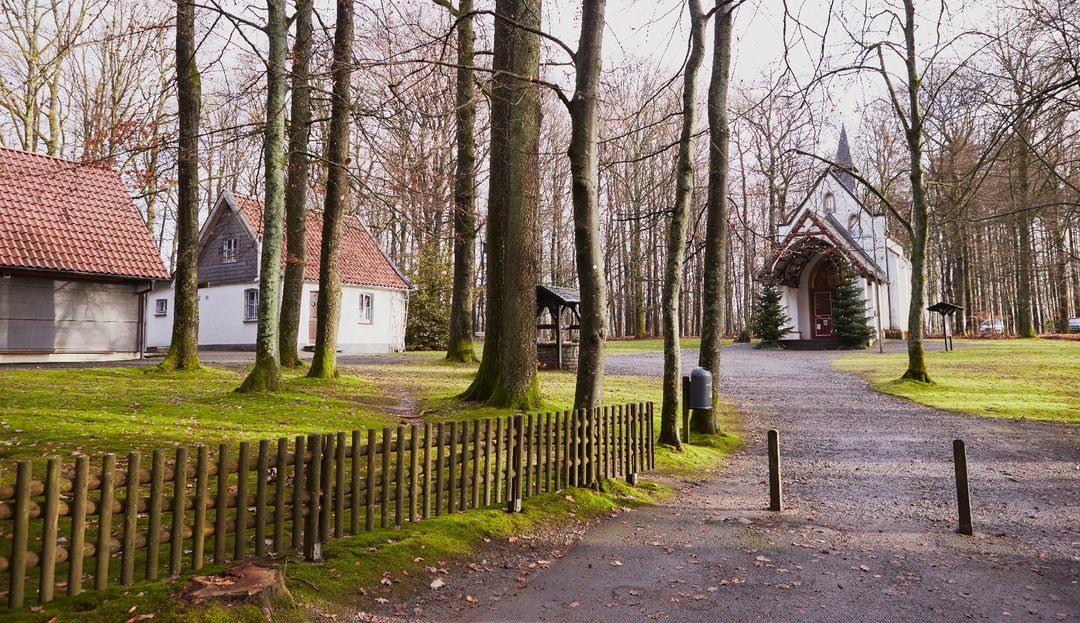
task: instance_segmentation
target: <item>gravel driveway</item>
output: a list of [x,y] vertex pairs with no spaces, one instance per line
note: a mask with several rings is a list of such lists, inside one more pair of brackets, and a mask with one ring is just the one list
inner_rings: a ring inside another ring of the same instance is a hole
[[[427,620],[506,621],[970,621],[1080,621],[1080,429],[1062,425],[996,420],[945,413],[871,391],[861,378],[831,369],[834,352],[762,352],[738,344],[724,349],[721,392],[746,412],[746,445],[733,456],[719,478],[676,484],[680,493],[671,504],[622,514],[595,527],[565,553],[561,544],[540,540],[494,548],[481,565],[454,573],[438,596],[427,596],[408,610]],[[956,535],[951,443],[955,437],[968,441],[975,537]],[[764,432],[775,427],[781,431],[786,511],[768,513]],[[660,374],[660,354],[609,357],[609,373]],[[697,353],[687,352],[686,364],[692,364]]]

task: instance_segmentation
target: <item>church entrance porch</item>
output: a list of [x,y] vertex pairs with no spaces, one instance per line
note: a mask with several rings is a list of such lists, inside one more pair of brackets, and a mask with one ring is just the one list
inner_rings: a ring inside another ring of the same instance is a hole
[[836,264],[832,257],[825,256],[814,268],[809,281],[810,299],[810,315],[811,339],[826,339],[831,337],[833,325],[832,321],[833,307],[833,290],[840,284],[840,279]]

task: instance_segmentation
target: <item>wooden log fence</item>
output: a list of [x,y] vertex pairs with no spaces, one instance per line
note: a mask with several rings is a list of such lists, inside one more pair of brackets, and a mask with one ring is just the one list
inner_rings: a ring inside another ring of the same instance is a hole
[[205,445],[152,450],[148,465],[140,451],[131,451],[120,465],[112,452],[96,457],[77,456],[69,466],[56,457],[48,458],[42,480],[35,479],[31,460],[0,466],[0,475],[14,473],[14,479],[0,479],[0,591],[10,608],[21,608],[36,594],[36,603],[48,603],[61,588],[70,597],[90,588],[99,592],[116,583],[127,585],[251,558],[274,558],[296,551],[308,560],[320,560],[323,544],[332,539],[481,507],[500,505],[518,511],[524,498],[573,486],[590,486],[599,478],[635,479],[638,472],[653,468],[653,404],[643,403],[594,409],[473,420],[405,425],[374,430],[330,433],[220,445],[214,453]]

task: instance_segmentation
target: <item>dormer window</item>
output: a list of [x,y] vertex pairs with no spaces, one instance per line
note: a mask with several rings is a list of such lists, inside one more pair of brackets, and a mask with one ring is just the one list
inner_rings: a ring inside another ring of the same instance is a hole
[[222,251],[222,259],[223,263],[233,263],[237,261],[238,239],[234,238],[223,240]]
[[833,193],[825,193],[823,200],[823,206],[825,214],[830,214],[835,212],[835,199]]

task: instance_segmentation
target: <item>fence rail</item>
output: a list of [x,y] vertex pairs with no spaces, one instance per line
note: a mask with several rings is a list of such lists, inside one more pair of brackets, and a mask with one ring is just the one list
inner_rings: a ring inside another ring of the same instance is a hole
[[15,463],[15,484],[0,485],[0,538],[8,542],[7,557],[0,557],[0,586],[6,586],[8,606],[18,609],[36,589],[38,603],[50,602],[59,588],[74,596],[90,588],[102,591],[115,581],[125,585],[202,568],[208,561],[217,564],[301,550],[308,561],[320,558],[322,545],[330,539],[504,502],[512,510],[530,496],[571,486],[591,485],[598,478],[632,477],[653,467],[653,404],[640,403],[602,408],[393,427],[332,433],[220,445],[215,453],[204,445],[153,450],[147,457],[133,450],[119,466],[115,453],[102,454],[95,462],[82,455],[66,466],[56,456],[47,460],[44,479],[35,480],[30,460]]

